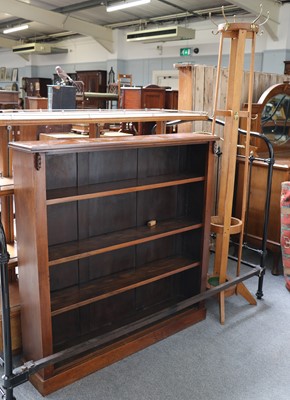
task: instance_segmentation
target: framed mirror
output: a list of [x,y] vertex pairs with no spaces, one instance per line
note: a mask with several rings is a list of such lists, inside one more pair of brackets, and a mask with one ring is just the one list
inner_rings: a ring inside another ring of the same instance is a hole
[[269,99],[264,106],[262,110],[261,117],[261,132],[265,134],[269,139],[272,143],[277,145],[286,143],[290,138],[290,95],[284,92],[278,93]]

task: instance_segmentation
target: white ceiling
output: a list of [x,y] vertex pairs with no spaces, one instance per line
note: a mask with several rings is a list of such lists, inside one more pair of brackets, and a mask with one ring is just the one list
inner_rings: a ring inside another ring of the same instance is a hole
[[[60,0],[0,0],[0,47],[10,47],[27,42],[58,41],[68,35],[77,34],[93,37],[109,50],[111,49],[112,37],[111,29],[126,27],[137,29],[145,27],[157,27],[169,23],[185,23],[194,19],[201,20],[208,17],[209,11],[212,11],[213,15],[221,13],[221,6],[225,6],[225,11],[228,16],[249,12],[256,14],[260,8],[260,0],[229,1],[209,0],[151,0],[150,4],[110,13],[106,12],[106,4],[121,2],[114,0]],[[277,4],[282,3],[275,0],[262,0],[265,14],[264,3],[270,12],[272,22],[277,22]],[[3,29],[20,24],[25,22],[29,24],[29,30],[3,35]]]

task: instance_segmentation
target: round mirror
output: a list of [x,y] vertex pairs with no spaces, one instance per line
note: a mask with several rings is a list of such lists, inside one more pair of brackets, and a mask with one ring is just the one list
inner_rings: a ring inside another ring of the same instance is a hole
[[277,145],[286,143],[290,138],[289,134],[290,122],[290,96],[285,93],[281,93],[271,97],[264,107],[261,118],[261,125],[262,131],[269,139],[272,143]]

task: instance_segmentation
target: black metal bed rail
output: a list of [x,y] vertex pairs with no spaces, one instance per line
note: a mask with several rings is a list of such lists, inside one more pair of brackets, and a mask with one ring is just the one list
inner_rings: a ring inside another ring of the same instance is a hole
[[[265,208],[261,245],[260,249],[250,246],[247,242],[243,241],[243,248],[250,250],[260,255],[260,266],[263,272],[259,277],[258,288],[255,296],[260,300],[263,296],[263,281],[265,273],[265,261],[267,253],[267,240],[269,220],[271,189],[272,184],[273,168],[275,162],[273,146],[269,139],[265,135],[258,132],[250,131],[250,136],[257,138],[265,142],[268,152],[268,157],[266,158],[256,157],[251,154],[248,160],[250,164],[249,172],[248,189],[250,188],[253,163],[255,161],[262,161],[268,165],[268,169],[266,189]],[[216,186],[218,189],[219,175],[219,169],[220,157],[222,156],[222,152],[220,146],[216,146],[215,151],[217,158],[217,167]],[[245,221],[244,237],[247,237],[248,219],[248,213],[250,201],[250,189],[247,192],[247,207]],[[214,122],[218,125],[225,126],[225,121],[211,117],[208,117],[208,122]],[[165,123],[168,127],[184,123],[189,121],[176,120]],[[241,264],[251,267],[255,267],[256,265],[246,261],[247,260],[241,260]],[[246,135],[247,131],[238,127],[238,133],[242,135]],[[216,189],[215,198],[215,206],[217,206],[217,191]],[[229,255],[229,258],[238,262],[237,258]],[[156,124],[152,129],[152,133],[156,133]],[[238,155],[239,158],[246,158],[242,155]]]
[[7,246],[5,234],[2,223],[0,218],[0,269],[1,289],[2,311],[2,325],[3,347],[3,361],[4,374],[2,378],[3,380],[3,390],[1,390],[3,399],[13,400],[13,390],[10,386],[10,381],[13,377],[12,368],[12,344],[11,335],[10,312],[9,286],[8,269],[8,264],[10,256],[7,250]]
[[184,310],[237,284],[254,276],[260,277],[263,273],[263,270],[257,266],[248,272],[233,279],[185,300],[173,306],[162,310],[148,317],[141,319],[126,326],[117,329],[107,334],[104,334],[78,345],[74,346],[41,359],[29,361],[18,367],[13,369],[12,362],[12,349],[11,340],[10,315],[8,268],[9,254],[7,250],[5,235],[1,220],[0,221],[0,260],[1,276],[2,312],[3,346],[3,364],[4,372],[2,376],[2,384],[0,388],[2,399],[9,400],[16,400],[13,393],[13,389],[29,380],[29,377],[45,367],[81,354],[94,350],[100,346],[113,340],[129,334],[133,332],[146,324],[155,322],[163,318],[165,318],[179,311]]

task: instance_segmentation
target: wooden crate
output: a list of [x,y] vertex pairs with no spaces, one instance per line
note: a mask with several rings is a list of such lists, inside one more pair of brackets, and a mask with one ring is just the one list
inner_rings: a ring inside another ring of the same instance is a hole
[[[182,103],[186,97],[189,107],[185,107],[185,104],[182,104],[182,109],[208,112],[209,116],[212,116],[214,103],[217,68],[215,66],[197,65],[190,65],[176,64],[175,66],[179,71],[179,85],[183,88],[182,95],[178,97]],[[257,102],[264,91],[269,87],[277,83],[282,83],[288,80],[290,76],[271,73],[261,72],[254,72],[253,98],[253,102]],[[221,68],[221,76],[218,101],[218,109],[225,109],[226,105],[228,74],[228,68]],[[248,101],[248,92],[247,92],[249,76],[249,72],[245,70],[243,77],[243,87],[241,99],[241,106]],[[193,131],[211,131],[211,123],[200,121],[192,122]],[[215,133],[222,138],[223,135],[223,127],[216,127]],[[182,124],[178,132],[182,132]],[[185,90],[191,91],[186,95]]]

